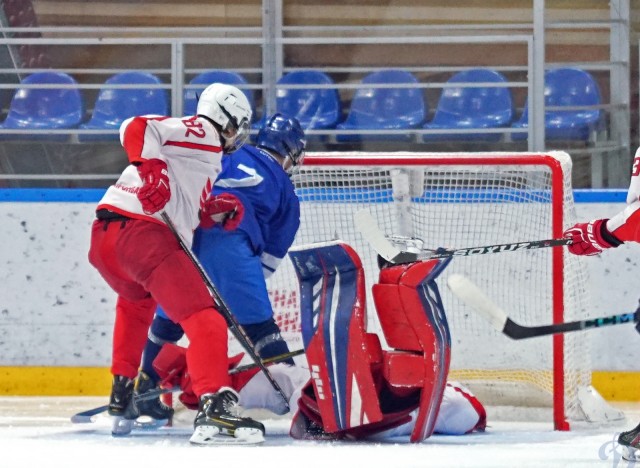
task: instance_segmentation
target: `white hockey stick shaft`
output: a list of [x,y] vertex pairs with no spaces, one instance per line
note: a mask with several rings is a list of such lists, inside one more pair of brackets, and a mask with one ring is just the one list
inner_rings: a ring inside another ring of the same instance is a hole
[[496,330],[515,340],[556,334],[622,324],[638,322],[640,318],[640,308],[633,313],[626,313],[585,320],[538,326],[524,326],[515,322],[496,304],[487,297],[481,289],[470,280],[462,275],[451,274],[446,284],[453,294],[491,323]]
[[507,315],[503,310],[487,297],[480,288],[463,275],[455,274],[451,274],[447,281],[447,285],[451,292],[463,302],[472,308],[486,319],[497,330],[502,332],[508,319]]

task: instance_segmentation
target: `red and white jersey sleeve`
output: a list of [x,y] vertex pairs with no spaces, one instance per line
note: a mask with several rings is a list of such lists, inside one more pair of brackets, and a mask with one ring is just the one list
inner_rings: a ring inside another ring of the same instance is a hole
[[[273,387],[267,380],[263,372],[257,372],[239,391],[239,403],[242,408],[246,410],[253,409],[265,409],[275,414],[280,415],[286,414],[287,410],[285,406],[281,395],[275,391]],[[308,369],[299,366],[295,366],[279,363],[269,367],[270,372],[282,390],[284,394],[288,398],[289,410],[293,415],[297,410],[298,405],[297,403],[303,388],[309,380],[310,376]]]
[[636,152],[632,169],[632,175],[626,201],[627,205],[624,210],[608,220],[607,225],[608,230],[614,234],[619,239],[623,241],[629,241],[640,242],[640,148]]
[[[477,431],[482,431],[486,430],[487,417],[485,408],[479,400],[475,397],[471,391],[458,382],[447,382],[433,432],[444,435],[461,435]],[[415,424],[416,412],[411,413],[412,420],[395,428],[382,432],[379,437],[383,438],[388,437],[409,436]]]
[[213,125],[205,119],[193,116],[181,118],[150,116],[130,118],[122,123],[120,130],[120,140],[131,164],[125,169],[116,183],[109,188],[97,207],[105,208],[133,218],[144,219],[162,223],[160,212],[150,215],[145,214],[137,197],[137,193],[143,184],[135,165],[154,158],[161,159],[167,164],[171,193],[170,199],[164,209],[171,218],[186,242],[190,245],[193,231],[199,223],[198,212],[212,185],[221,169],[222,145],[219,134]]

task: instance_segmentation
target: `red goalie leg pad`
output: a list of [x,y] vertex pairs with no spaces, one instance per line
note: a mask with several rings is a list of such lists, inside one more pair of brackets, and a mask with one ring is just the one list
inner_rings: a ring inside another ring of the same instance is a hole
[[420,394],[416,422],[411,435],[411,442],[420,442],[429,437],[433,432],[438,411],[446,384],[450,360],[450,335],[446,318],[435,280],[449,262],[433,260],[385,268],[381,270],[379,284],[373,286],[373,294],[381,324],[387,343],[392,347],[403,352],[385,354],[389,358],[382,373],[392,392],[401,395],[410,395],[413,390],[420,389]]
[[187,373],[186,352],[186,348],[172,343],[168,343],[163,345],[153,362],[153,368],[158,374],[161,380],[161,386],[165,388],[172,388],[177,386],[184,390],[184,378]]
[[181,346],[175,344],[167,343],[161,349],[158,355],[154,361],[153,366],[161,379],[160,386],[163,388],[172,388],[179,387],[182,392],[178,399],[188,408],[194,410],[198,408],[199,401],[192,388],[191,377],[187,368],[187,349]]
[[405,352],[384,352],[384,363],[382,372],[392,394],[401,397],[409,395],[415,392],[416,388],[423,388],[425,384],[424,356]]
[[293,417],[290,429],[290,436],[295,439],[314,440],[338,440],[344,437],[342,433],[329,433],[325,431],[321,413],[317,403],[314,387],[310,380],[303,388],[298,403],[298,409]]
[[381,420],[383,416],[379,405],[377,391],[371,368],[372,363],[380,360],[380,349],[374,349],[375,343],[366,336],[364,319],[366,315],[365,304],[364,273],[360,259],[352,248],[340,242],[334,242],[290,252],[300,282],[301,300],[301,320],[306,356],[309,365],[315,396],[324,431],[331,433],[342,432]]
[[385,413],[382,420],[372,423],[350,428],[344,431],[332,432],[325,431],[321,411],[318,404],[312,383],[310,381],[303,389],[298,404],[298,410],[292,420],[290,432],[291,437],[297,439],[326,440],[355,439],[363,439],[412,421],[411,420],[410,411],[402,410],[395,413]]

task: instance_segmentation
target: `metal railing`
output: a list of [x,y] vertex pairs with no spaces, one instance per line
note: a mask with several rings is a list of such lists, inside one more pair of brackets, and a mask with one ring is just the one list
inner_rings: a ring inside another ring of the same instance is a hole
[[[283,27],[273,42],[277,48],[308,46],[314,47],[387,45],[394,46],[470,45],[486,47],[488,52],[502,46],[523,47],[521,65],[501,64],[498,59],[494,64],[443,65],[375,66],[320,66],[312,68],[326,73],[349,74],[351,79],[325,85],[285,85],[269,79],[274,74],[266,72],[274,64],[245,62],[232,70],[253,78],[249,84],[237,87],[262,94],[262,105],[257,107],[266,113],[275,105],[269,102],[270,90],[307,89],[336,89],[344,94],[351,94],[361,88],[417,88],[426,91],[437,89],[476,87],[507,87],[527,94],[530,126],[525,129],[506,127],[482,129],[437,129],[415,128],[399,130],[384,130],[385,135],[412,135],[411,143],[420,144],[424,135],[434,134],[467,135],[477,133],[502,135],[502,143],[511,141],[511,134],[527,132],[526,151],[541,151],[545,149],[544,128],[544,113],[561,108],[545,106],[538,47],[532,34],[509,35],[505,34],[477,35],[478,30],[501,30],[507,32],[523,29],[532,29],[530,24],[476,26],[472,25],[416,27],[353,28],[347,27]],[[3,28],[4,38],[0,38],[0,47],[17,47],[21,45],[57,47],[149,47],[168,64],[147,64],[146,68],[135,67],[135,57],[126,57],[132,67],[61,67],[54,70],[85,78],[76,87],[83,93],[95,93],[104,89],[165,89],[170,94],[171,115],[183,116],[185,90],[205,88],[188,83],[186,77],[213,69],[195,65],[187,65],[191,48],[215,48],[243,46],[265,48],[269,43],[262,28],[99,28],[52,28]],[[526,80],[512,80],[506,83],[451,83],[421,79],[419,83],[390,85],[355,82],[353,77],[388,68],[398,68],[416,74],[453,73],[475,67],[481,66],[505,73],[526,74]],[[586,152],[591,156],[595,186],[603,185],[602,164],[604,155],[622,153],[620,161],[624,161],[624,153],[629,151],[629,141],[608,138],[611,132],[605,132],[604,140],[593,142],[587,149],[573,149],[572,153]],[[0,137],[5,141],[31,136],[68,135],[67,143],[79,143],[82,135],[116,135],[118,130],[83,129],[79,128],[41,130],[0,128]],[[163,84],[118,85],[90,82],[86,77],[108,77],[114,74],[132,70],[149,72],[166,78]],[[542,64],[546,69],[570,65],[588,70],[609,72],[627,66],[624,61],[610,62],[590,62]],[[378,135],[380,130],[308,129],[308,135],[326,137],[325,142],[336,143],[338,135]],[[596,106],[561,107],[565,110],[602,109],[609,115],[629,114],[628,102],[606,103]],[[39,88],[70,88],[74,85],[27,85],[16,83],[1,83],[0,90]],[[549,25],[548,28],[581,27],[604,29],[613,27],[607,23],[591,22]],[[52,69],[18,68],[0,68],[0,74],[19,76]],[[0,180],[34,180],[38,174],[0,174]],[[53,33],[56,37],[20,38],[5,36],[25,32]],[[447,30],[474,32],[466,35],[428,36],[423,33]],[[283,73],[303,69],[284,60],[280,65]],[[92,173],[81,176],[88,180],[104,178],[103,174]],[[77,180],[74,174],[58,174],[60,180]],[[42,180],[50,179],[52,174],[42,174]],[[117,37],[132,33],[139,37]],[[90,112],[85,115],[85,123],[88,119]]]

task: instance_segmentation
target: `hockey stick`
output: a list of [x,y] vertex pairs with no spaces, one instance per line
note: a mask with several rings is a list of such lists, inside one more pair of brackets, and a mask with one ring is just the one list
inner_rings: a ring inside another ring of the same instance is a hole
[[525,250],[568,245],[572,244],[572,239],[566,238],[499,244],[458,249],[447,249],[441,248],[435,251],[424,251],[420,253],[406,252],[393,245],[384,235],[378,226],[375,220],[367,210],[359,210],[354,216],[354,221],[357,229],[371,245],[378,254],[391,263],[410,263],[423,260],[453,257],[464,257],[473,255]]
[[480,288],[464,276],[457,274],[451,274],[447,281],[447,285],[453,294],[489,321],[496,330],[515,340],[584,330],[606,326],[637,322],[640,320],[640,308],[634,313],[628,313],[578,321],[539,326],[523,326],[511,320],[503,310],[486,296]]
[[198,270],[200,275],[208,288],[218,310],[225,318],[231,331],[249,355],[255,364],[259,366],[267,379],[272,386],[281,396],[285,404],[287,411],[290,409],[287,398],[282,389],[266,367],[256,352],[254,347],[250,340],[241,326],[233,315],[199,261],[184,241],[167,213],[163,211],[160,215],[174,235],[176,239],[193,264]]
[[[109,405],[103,405],[98,407],[77,413],[71,417],[71,422],[77,424],[89,423],[93,421],[90,418],[108,410]],[[134,394],[133,398],[135,403],[156,398],[164,394],[171,393],[179,390],[178,386],[173,388],[158,388],[150,390],[142,394]]]
[[[268,358],[261,360],[265,364],[273,364],[285,361],[289,359],[305,353],[305,349],[300,349],[292,351],[278,355]],[[243,372],[249,370],[254,369],[258,365],[254,363],[236,367],[230,370],[229,373],[231,375]]]
[[[98,407],[87,410],[77,413],[71,417],[71,422],[77,424],[89,423],[92,422],[91,418],[108,410],[108,405],[103,405]],[[139,395],[134,395],[134,403],[144,401],[158,397],[164,394],[175,392],[181,389],[176,387],[169,389],[154,389]],[[262,362],[265,364],[273,364],[285,361],[296,356],[304,354],[304,349],[299,349],[264,359]],[[246,365],[235,367],[228,372],[231,375],[254,369],[259,365],[252,363]]]

